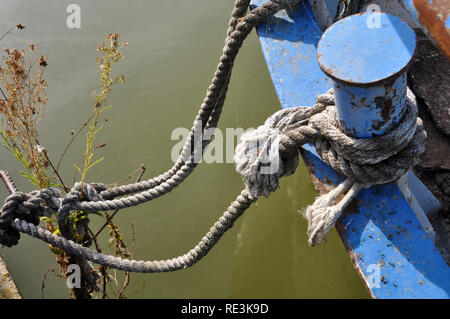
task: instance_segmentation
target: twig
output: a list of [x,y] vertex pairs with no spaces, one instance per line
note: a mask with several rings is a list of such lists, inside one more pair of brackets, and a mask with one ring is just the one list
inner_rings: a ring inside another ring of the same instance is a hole
[[22,26],[24,25],[18,24],[8,30],[7,32],[3,34],[0,38],[0,42],[10,33],[15,29],[17,28],[22,29],[26,27]]
[[9,172],[3,171],[5,170],[0,170],[0,177],[5,185],[8,191],[11,195],[17,192],[17,188],[14,182],[8,173]]
[[118,185],[123,184],[127,182],[134,176],[139,172],[142,174],[142,169],[144,169],[145,165],[144,166],[143,164],[139,167],[132,173],[126,178],[118,182],[112,183],[113,184],[108,184],[108,186],[113,187]]
[[[103,266],[100,266],[100,271],[102,275],[103,285],[102,290],[102,299],[105,299],[106,297],[106,287],[107,281],[106,283],[107,277],[107,271],[106,273],[107,267]],[[88,230],[90,234],[93,238],[93,241],[97,251],[101,254],[102,250],[97,241],[97,240],[93,234],[92,230],[88,226]]]
[[41,288],[41,293],[42,299],[44,299],[45,293],[45,284],[47,276],[51,270],[51,272],[54,272],[55,270],[56,263],[55,263],[46,271],[42,279]]
[[130,225],[132,229],[132,246],[131,255],[131,259],[134,259],[135,242],[135,231],[133,223],[130,223]]
[[2,94],[6,102],[8,99],[5,94],[1,87],[0,86],[0,91]]
[[[123,297],[122,296],[125,290],[129,284],[130,282],[130,274],[129,272],[125,272],[125,280],[122,288],[118,294],[117,298],[119,299]],[[131,259],[134,259],[135,238],[135,233],[134,226],[131,222],[130,224],[132,229],[132,246],[131,255]]]
[[128,285],[129,285],[130,281],[130,274],[129,272],[125,272],[125,280],[122,288],[118,294],[117,297],[117,299],[121,299],[124,292]]
[[63,187],[66,192],[69,192],[70,190],[71,189],[67,187],[60,176],[58,171],[54,166],[52,162],[49,157],[48,158],[47,152],[44,151],[43,153],[54,172],[57,176]]
[[94,114],[92,114],[87,121],[85,121],[80,129],[74,134],[69,142],[66,146],[64,150],[59,159],[58,163],[56,167],[56,170],[59,170],[59,168],[64,157],[70,146],[83,130],[92,119],[94,116]]
[[[65,191],[68,192],[70,191],[70,188],[67,187],[60,176],[58,171],[54,166],[52,162],[48,156],[47,151],[45,150],[41,153],[43,153],[46,159],[52,168],[57,177],[61,183]],[[36,137],[36,143],[39,145],[41,145],[37,139]]]

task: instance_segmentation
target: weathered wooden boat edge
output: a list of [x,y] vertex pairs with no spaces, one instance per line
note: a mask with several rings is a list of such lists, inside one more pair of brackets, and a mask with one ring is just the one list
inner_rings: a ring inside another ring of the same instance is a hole
[[21,296],[19,291],[6,265],[6,264],[0,256],[0,299],[21,299]]

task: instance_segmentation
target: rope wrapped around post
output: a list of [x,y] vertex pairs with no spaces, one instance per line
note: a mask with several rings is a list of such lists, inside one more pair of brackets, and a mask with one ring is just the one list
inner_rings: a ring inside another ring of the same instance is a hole
[[[264,125],[243,134],[235,152],[236,170],[242,175],[246,188],[252,197],[267,196],[278,187],[279,177],[294,173],[297,166],[300,147],[306,143],[313,143],[320,158],[339,173],[348,178],[331,193],[320,196],[306,211],[305,216],[308,221],[309,244],[314,247],[324,239],[343,211],[360,190],[376,184],[383,184],[396,180],[417,164],[419,155],[423,153],[426,136],[421,119],[417,117],[417,103],[414,95],[408,88],[407,95],[407,111],[398,125],[385,135],[363,139],[352,138],[343,133],[339,128],[332,90],[318,97],[314,107],[298,107],[285,109],[277,112],[267,119]],[[345,193],[347,195],[335,205],[336,200]]]
[[[406,173],[408,169],[417,163],[419,154],[423,153],[426,134],[423,128],[421,119],[417,117],[417,107],[414,95],[408,90],[406,113],[397,127],[385,135],[368,139],[353,139],[340,131],[336,119],[333,94],[329,92],[317,98],[317,104],[312,107],[299,107],[282,110],[269,117],[263,126],[243,134],[236,150],[235,160],[237,164],[237,170],[243,177],[246,187],[197,245],[187,253],[172,259],[157,261],[141,261],[129,260],[99,253],[65,238],[72,236],[68,231],[68,225],[60,224],[62,237],[53,234],[37,225],[39,220],[35,216],[42,216],[56,211],[57,206],[60,215],[68,214],[70,210],[83,208],[83,203],[88,203],[92,206],[103,200],[99,194],[107,188],[102,184],[86,184],[83,192],[87,201],[82,202],[79,195],[82,189],[78,183],[63,199],[56,189],[48,189],[28,194],[18,193],[8,197],[0,215],[0,243],[10,246],[16,244],[18,240],[11,240],[11,232],[23,232],[61,249],[72,255],[109,267],[132,272],[167,272],[190,267],[204,257],[245,210],[261,195],[267,196],[278,188],[278,182],[280,177],[294,173],[298,163],[299,149],[305,143],[312,142],[324,161],[348,179],[328,194],[320,196],[306,211],[305,216],[308,220],[309,245],[315,246],[324,239],[346,207],[361,189],[375,184],[393,181]],[[345,196],[335,205],[336,200],[345,194]],[[365,148],[374,153],[365,153]]]

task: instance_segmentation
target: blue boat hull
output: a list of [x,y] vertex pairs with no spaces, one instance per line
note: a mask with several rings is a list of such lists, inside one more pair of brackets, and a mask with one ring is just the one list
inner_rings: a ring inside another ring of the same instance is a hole
[[[346,213],[338,222],[337,229],[358,273],[374,298],[450,298],[450,269],[417,218],[397,184],[391,183],[385,185],[375,186],[360,193],[354,204],[347,208]],[[316,55],[316,48],[322,32],[309,3],[303,2],[291,12],[282,11],[269,19],[258,27],[258,34],[264,56],[282,108],[298,106],[314,105],[316,96],[327,91],[331,86],[331,81],[319,68]],[[312,145],[305,145],[302,154],[316,188],[322,193],[327,192],[344,179],[318,157]],[[265,1],[253,0],[252,5],[257,6]]]

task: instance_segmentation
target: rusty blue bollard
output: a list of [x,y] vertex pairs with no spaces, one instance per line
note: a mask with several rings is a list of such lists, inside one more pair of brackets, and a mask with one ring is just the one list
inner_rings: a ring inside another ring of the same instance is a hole
[[383,13],[370,12],[350,16],[339,21],[326,30],[318,45],[318,57],[320,67],[324,73],[332,79],[339,121],[341,128],[347,135],[359,138],[365,138],[382,135],[398,124],[405,112],[406,93],[407,85],[406,70],[411,61],[414,54],[416,43],[415,33],[408,25],[398,17]]
[[[406,70],[414,55],[416,43],[415,34],[408,24],[397,17],[388,14],[375,12],[368,12],[350,16],[341,20],[334,24],[323,34],[318,46],[318,54],[319,64],[323,72],[332,79],[338,117],[341,128],[347,135],[359,138],[366,138],[385,134],[398,124],[406,110],[407,75]],[[407,200],[425,230],[434,242],[434,231],[422,208],[409,188],[406,175],[398,181],[399,188]]]

